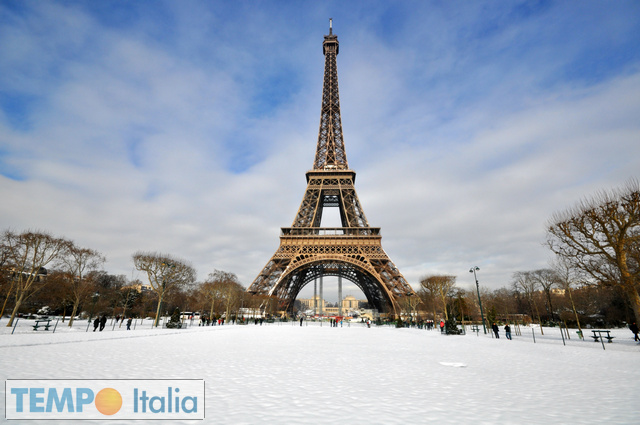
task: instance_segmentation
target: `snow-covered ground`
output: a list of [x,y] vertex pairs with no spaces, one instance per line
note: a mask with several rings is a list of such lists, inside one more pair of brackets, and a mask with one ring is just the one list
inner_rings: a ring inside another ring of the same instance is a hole
[[[0,376],[2,380],[47,378],[54,379],[204,379],[206,390],[206,424],[415,424],[419,423],[458,424],[636,424],[640,422],[640,347],[627,329],[613,329],[614,342],[603,346],[589,338],[579,340],[574,330],[564,346],[558,329],[539,329],[525,328],[510,341],[505,338],[494,339],[489,335],[469,333],[462,336],[445,336],[436,331],[366,326],[358,324],[336,328],[313,323],[300,327],[298,322],[263,325],[201,327],[193,326],[183,330],[153,329],[149,321],[136,323],[136,329],[129,331],[108,324],[104,332],[85,332],[87,323],[78,321],[72,330],[60,323],[55,331],[32,331],[32,320],[21,320],[13,333],[5,317],[0,323]],[[5,407],[2,401],[2,422]],[[121,423],[115,419],[106,423]]]

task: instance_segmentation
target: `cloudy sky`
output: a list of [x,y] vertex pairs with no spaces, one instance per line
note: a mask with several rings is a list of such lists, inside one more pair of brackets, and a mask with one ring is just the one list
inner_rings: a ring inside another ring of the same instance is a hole
[[551,215],[602,189],[618,187],[640,173],[640,3],[636,1],[525,2],[365,1],[22,1],[4,0],[0,6],[0,229],[39,229],[74,240],[79,246],[95,249],[107,256],[106,271],[136,279],[130,255],[139,250],[164,252],[191,262],[202,280],[214,269],[234,272],[247,287],[278,247],[280,227],[290,227],[306,188],[305,172],[312,167],[318,130],[324,61],[321,45],[331,16],[340,42],[338,65],[343,128],[349,166],[357,173],[356,189],[370,224],[382,229],[384,249],[415,289],[421,276],[437,273],[455,274],[461,287],[474,285],[468,268],[478,265],[480,285],[493,289],[509,285],[513,272],[546,267],[551,256],[544,244],[545,226]]

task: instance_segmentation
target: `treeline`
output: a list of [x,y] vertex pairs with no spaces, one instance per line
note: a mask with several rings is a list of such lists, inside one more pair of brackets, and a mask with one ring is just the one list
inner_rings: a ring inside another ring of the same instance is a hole
[[[541,323],[565,322],[570,325],[640,323],[640,184],[632,179],[625,187],[596,195],[565,211],[555,214],[548,222],[546,243],[557,259],[548,269],[515,272],[509,287],[491,291],[483,287],[471,292],[455,287],[456,276],[425,276],[416,295],[400,299],[401,308],[411,317],[422,316],[453,318],[460,320],[479,320],[481,304],[488,322],[501,321],[531,320]],[[7,229],[0,237],[0,294],[3,303],[0,317],[10,315],[9,327],[18,314],[33,313],[47,305],[55,315],[70,316],[69,327],[81,312],[92,317],[98,314],[156,318],[156,323],[162,315],[171,314],[174,310],[199,312],[210,319],[222,317],[231,318],[241,313],[241,309],[259,309],[262,314],[278,315],[278,299],[248,294],[233,273],[215,270],[202,282],[196,281],[196,272],[189,262],[171,255],[152,252],[137,252],[132,255],[133,266],[145,277],[141,280],[129,280],[124,276],[114,276],[103,270],[105,257],[95,250],[77,246],[73,241],[37,231],[15,232]]]
[[[520,271],[513,274],[510,286],[490,292],[486,290],[464,291],[455,287],[456,276],[426,276],[421,281],[417,297],[422,307],[435,315],[439,308],[446,320],[452,312],[454,317],[480,319],[480,305],[484,306],[484,317],[490,322],[522,319],[543,323],[567,322],[574,325],[593,324],[619,325],[625,323],[640,323],[640,186],[637,180],[630,180],[623,188],[598,193],[569,209],[554,214],[548,223],[546,244],[555,255],[555,259],[548,269]],[[415,311],[415,302],[405,300],[404,309]],[[472,268],[470,272],[475,273],[479,268]]]
[[[619,327],[635,321],[634,313],[624,292],[618,285],[597,285],[585,284],[569,287],[552,268],[514,273],[510,287],[492,290],[480,287],[480,298],[486,323],[517,323],[522,324],[539,323],[545,326],[553,326],[561,324],[568,327],[581,328],[588,325],[595,327]],[[456,276],[433,275],[424,277],[417,292],[417,304],[413,308],[407,299],[402,305],[405,315],[414,312],[419,319],[448,320],[455,318],[456,323],[470,322],[479,323],[481,319],[477,290],[466,290],[455,286]],[[449,282],[449,285],[439,286],[442,281]]]
[[232,318],[238,315],[241,308],[256,309],[267,315],[276,313],[277,302],[269,297],[248,294],[233,273],[215,270],[202,282],[197,282],[194,268],[186,261],[166,254],[139,252],[132,255],[133,266],[146,277],[142,280],[129,280],[125,275],[113,275],[101,269],[105,261],[104,256],[95,250],[79,247],[74,242],[39,231],[27,231],[20,233],[7,230],[0,236],[0,295],[2,299],[1,317],[10,316],[7,326],[11,326],[18,315],[44,312],[68,318],[68,326],[73,326],[74,318],[81,315],[89,318],[99,315],[154,318],[156,326],[161,316],[170,314],[176,310],[198,312],[210,319],[222,317]]

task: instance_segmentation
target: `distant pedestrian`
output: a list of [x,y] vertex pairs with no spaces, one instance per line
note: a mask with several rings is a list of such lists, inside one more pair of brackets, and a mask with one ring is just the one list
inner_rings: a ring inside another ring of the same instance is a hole
[[445,323],[442,319],[440,323],[440,328],[441,332],[444,332]]
[[301,316],[300,321],[300,325],[302,328],[303,324],[303,319]]
[[509,324],[506,324],[504,328],[505,332],[505,335],[507,339],[511,340],[511,329]]
[[93,331],[95,332],[98,327],[100,323],[100,317],[98,317],[100,316],[96,317],[93,323],[94,327]]
[[130,330],[130,329],[132,322],[132,318],[130,317],[129,319],[128,317],[127,324],[126,326],[128,327],[125,329],[129,330]]
[[103,331],[106,325],[107,319],[106,315],[103,315],[100,319],[100,326],[99,331]]
[[496,339],[499,339],[499,329],[496,323],[494,323],[493,322],[492,329],[495,335]]
[[640,339],[638,335],[639,331],[638,325],[634,322],[629,327],[629,328],[634,335],[634,341],[639,341]]

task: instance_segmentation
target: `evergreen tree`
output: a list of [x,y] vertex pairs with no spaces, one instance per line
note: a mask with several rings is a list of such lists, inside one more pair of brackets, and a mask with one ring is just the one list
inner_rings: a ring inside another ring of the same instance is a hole
[[456,320],[454,315],[450,315],[448,319],[445,322],[445,333],[448,335],[458,335],[462,333],[462,330],[458,329]]

